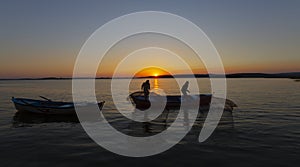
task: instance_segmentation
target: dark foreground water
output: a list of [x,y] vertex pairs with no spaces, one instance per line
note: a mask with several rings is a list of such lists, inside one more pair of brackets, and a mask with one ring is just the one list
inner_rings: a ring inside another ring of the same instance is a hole
[[[67,117],[53,118],[30,115],[21,115],[16,112],[10,100],[11,96],[35,98],[41,95],[57,100],[71,100],[71,81],[0,81],[0,152],[1,166],[73,166],[172,166],[270,166],[298,166],[300,162],[300,83],[287,79],[228,79],[228,97],[240,106],[234,110],[232,114],[228,113],[212,136],[203,143],[198,143],[197,139],[203,122],[201,118],[197,120],[189,134],[179,143],[169,150],[157,155],[143,158],[130,158],[114,154],[100,147],[90,139],[75,118]],[[106,101],[103,111],[117,129],[131,133],[144,133],[150,136],[166,125],[171,124],[174,117],[170,116],[166,124],[158,123],[151,126],[131,127],[126,119],[117,114],[110,99],[108,86],[109,80],[96,80],[97,97]],[[170,86],[173,81],[169,79],[150,80],[152,86],[165,89],[167,93],[175,93],[179,91],[176,86]],[[209,92],[209,81],[205,79],[199,79],[200,91]],[[134,80],[130,89],[138,89],[143,80]]]

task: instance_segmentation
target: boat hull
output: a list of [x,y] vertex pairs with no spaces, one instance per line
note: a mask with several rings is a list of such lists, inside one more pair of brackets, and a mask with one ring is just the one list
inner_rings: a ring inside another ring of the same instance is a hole
[[[21,112],[29,112],[38,114],[55,115],[75,115],[76,113],[74,105],[74,103],[70,102],[57,102],[37,100],[21,98],[12,98],[12,102],[13,102],[16,109],[17,110]],[[103,102],[98,103],[98,105],[100,109],[101,110],[104,104],[104,100]]]
[[[167,101],[166,102],[165,109],[169,110],[170,109],[178,109],[181,107],[182,103],[182,99],[189,101],[184,103],[186,106],[184,107],[191,107],[196,105],[199,106],[200,111],[201,110],[208,110],[210,106],[212,97],[219,100],[223,100],[220,98],[216,98],[209,94],[202,94],[198,95],[193,95],[193,96],[197,96],[200,98],[196,98],[198,100],[193,100],[196,99],[191,96],[175,96],[177,95],[171,96],[166,96]],[[144,110],[150,108],[151,106],[151,100],[150,100],[143,95],[143,92],[135,92],[129,95],[129,97],[133,105],[138,109]],[[232,111],[234,107],[238,106],[232,101],[228,99],[225,99],[225,103],[224,110]],[[159,96],[162,97],[164,96]]]

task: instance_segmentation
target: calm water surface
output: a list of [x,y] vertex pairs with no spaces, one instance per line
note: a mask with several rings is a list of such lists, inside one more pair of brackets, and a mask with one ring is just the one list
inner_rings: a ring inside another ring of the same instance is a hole
[[[300,162],[300,83],[287,79],[227,79],[228,97],[240,106],[234,110],[232,114],[227,115],[224,122],[220,124],[212,136],[203,143],[198,143],[197,139],[204,119],[197,119],[190,133],[179,143],[169,150],[154,156],[142,158],[130,158],[117,155],[100,147],[89,138],[75,118],[51,118],[28,116],[19,116],[10,100],[12,96],[19,97],[38,98],[39,94],[55,100],[63,100],[68,101],[72,99],[70,80],[26,81],[0,81],[0,148],[1,166],[111,166],[135,166],[139,165],[148,166],[181,166],[185,165],[198,166],[298,166]],[[109,80],[96,80],[96,92],[98,100],[106,100],[103,111],[115,127],[124,132],[134,133],[126,119],[118,114],[112,101],[110,94]],[[151,86],[163,89],[168,94],[178,94],[179,88],[172,79],[151,79]],[[150,135],[164,126],[158,123],[152,127],[141,127],[135,131],[141,131]],[[209,79],[198,79],[200,91],[204,93],[210,93]],[[130,91],[138,90],[142,81],[137,79],[130,84]],[[170,124],[175,117],[171,116],[166,124]],[[128,93],[120,88],[120,94]],[[189,79],[182,79],[183,82]]]

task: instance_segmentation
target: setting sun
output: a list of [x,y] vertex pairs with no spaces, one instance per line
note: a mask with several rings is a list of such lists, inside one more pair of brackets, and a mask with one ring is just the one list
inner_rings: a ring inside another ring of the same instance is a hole
[[135,74],[136,77],[158,77],[162,75],[169,75],[171,74],[166,71],[157,67],[148,67],[150,68],[146,68],[142,70]]

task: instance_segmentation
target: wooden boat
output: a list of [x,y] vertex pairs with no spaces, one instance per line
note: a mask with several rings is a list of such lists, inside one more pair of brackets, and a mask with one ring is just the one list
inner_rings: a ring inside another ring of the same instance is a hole
[[[212,98],[220,99],[221,98],[214,97],[210,94],[200,94],[198,95],[190,95],[186,96],[174,95],[170,95],[166,96],[167,100],[166,104],[165,109],[179,109],[181,104],[182,100],[187,100],[189,101],[184,103],[189,105],[187,106],[192,106],[198,103],[199,103],[199,101],[195,101],[195,99],[199,99],[194,97],[196,96],[200,97],[200,99],[199,109],[207,109],[208,111],[211,101]],[[139,109],[144,110],[150,107],[151,105],[151,100],[148,98],[145,98],[144,93],[141,91],[140,91],[129,94],[129,98],[134,106]],[[232,101],[226,98],[225,103],[224,110],[232,111],[234,107],[238,106]],[[154,100],[152,101],[158,101],[159,99],[160,98],[165,97],[154,93],[155,95],[151,97],[150,98]]]
[[[73,102],[67,102],[53,101],[49,99],[42,96],[39,96],[45,100],[39,100],[23,98],[16,98],[12,97],[12,102],[14,103],[16,110],[20,111],[21,112],[28,112],[40,114],[55,115],[72,115],[76,114],[74,104]],[[100,109],[101,110],[105,102],[103,101],[101,102],[99,102],[98,105]],[[88,104],[83,104],[86,105],[90,105]]]

